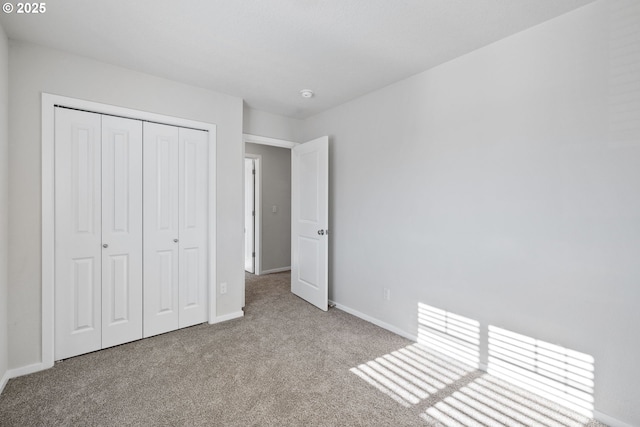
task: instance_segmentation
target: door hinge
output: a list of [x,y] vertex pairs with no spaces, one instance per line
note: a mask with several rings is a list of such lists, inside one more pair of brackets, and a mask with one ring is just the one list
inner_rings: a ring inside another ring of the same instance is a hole
[[252,211],[252,216],[255,216],[255,211]]
[[252,258],[253,256],[255,259],[256,254],[255,256],[255,252],[253,252],[252,254]]
[[254,175],[256,174],[256,170],[254,168],[252,171],[253,176]]

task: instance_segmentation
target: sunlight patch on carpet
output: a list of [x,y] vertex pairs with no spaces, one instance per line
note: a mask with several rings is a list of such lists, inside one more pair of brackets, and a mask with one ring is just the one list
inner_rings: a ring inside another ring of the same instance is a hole
[[[594,405],[594,360],[592,356],[490,325],[482,337],[478,321],[424,304],[418,303],[418,342],[389,353],[350,369],[351,372],[427,422],[448,427],[469,426],[511,426],[578,427],[587,425],[592,420]],[[488,373],[480,373],[480,339],[485,339],[488,344]]]

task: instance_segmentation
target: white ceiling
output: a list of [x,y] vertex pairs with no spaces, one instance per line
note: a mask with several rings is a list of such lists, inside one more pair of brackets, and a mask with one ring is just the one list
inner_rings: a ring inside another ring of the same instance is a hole
[[[46,2],[47,11],[41,15],[0,14],[0,23],[9,37],[71,52],[125,67],[241,97],[253,108],[297,118],[307,117],[442,63],[586,4],[594,0],[172,0],[58,0]],[[298,91],[309,88],[315,91],[315,98],[303,99]]]

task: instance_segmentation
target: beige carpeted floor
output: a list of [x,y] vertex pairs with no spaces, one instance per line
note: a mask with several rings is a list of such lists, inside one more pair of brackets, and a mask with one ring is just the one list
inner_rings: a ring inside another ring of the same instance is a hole
[[547,401],[543,401],[479,371],[472,370],[414,343],[336,309],[325,313],[292,295],[289,290],[289,272],[259,277],[248,275],[245,318],[216,325],[205,324],[58,362],[52,369],[11,380],[0,397],[0,426],[122,426],[133,425],[166,426],[351,426],[476,425],[600,425]]

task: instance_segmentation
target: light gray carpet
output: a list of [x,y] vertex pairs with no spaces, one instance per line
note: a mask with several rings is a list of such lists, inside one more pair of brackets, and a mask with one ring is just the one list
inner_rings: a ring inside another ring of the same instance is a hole
[[479,371],[465,371],[463,366],[393,334],[336,309],[325,313],[292,295],[289,290],[289,272],[259,277],[247,275],[246,313],[244,318],[216,325],[201,325],[66,360],[45,371],[11,380],[0,397],[0,426],[116,426],[139,425],[168,426],[358,426],[471,425],[600,425],[547,402],[538,400]]

